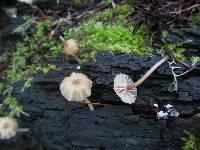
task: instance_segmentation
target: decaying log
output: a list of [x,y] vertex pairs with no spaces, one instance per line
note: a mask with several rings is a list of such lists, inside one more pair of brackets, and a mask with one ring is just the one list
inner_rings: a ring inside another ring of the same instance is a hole
[[[95,149],[112,149],[119,150],[124,149],[151,150],[168,149],[172,150],[181,149],[183,142],[181,138],[185,135],[184,130],[190,129],[194,125],[188,125],[181,122],[170,120],[156,120],[156,114],[152,110],[151,104],[156,103],[160,106],[169,103],[175,106],[180,113],[181,117],[188,119],[192,116],[200,112],[199,106],[200,102],[199,88],[200,84],[200,64],[198,63],[196,68],[191,72],[184,76],[179,78],[179,91],[176,93],[171,93],[167,90],[170,84],[174,80],[167,63],[161,67],[138,88],[138,98],[135,105],[127,105],[121,102],[114,92],[113,87],[113,79],[117,73],[125,73],[130,75],[135,81],[151,67],[160,57],[155,56],[151,57],[143,57],[136,55],[99,53],[95,61],[90,61],[80,66],[81,70],[77,69],[78,64],[75,64],[74,61],[67,62],[63,61],[62,56],[51,62],[51,63],[63,68],[60,70],[50,71],[46,74],[42,73],[37,74],[35,78],[32,86],[21,93],[21,89],[25,81],[18,81],[14,86],[14,95],[24,106],[25,112],[29,113],[30,117],[21,117],[20,127],[26,127],[30,129],[30,132],[26,134],[19,134],[15,137],[6,141],[0,140],[1,150],[24,150],[28,149],[33,150],[45,149],[52,150],[58,150],[71,149],[76,150]],[[95,106],[95,112],[90,112],[87,105],[74,102],[68,102],[61,94],[59,90],[59,85],[64,77],[70,75],[73,71],[85,73],[93,81],[92,94],[91,99],[100,103],[106,103],[109,105],[101,106]]]

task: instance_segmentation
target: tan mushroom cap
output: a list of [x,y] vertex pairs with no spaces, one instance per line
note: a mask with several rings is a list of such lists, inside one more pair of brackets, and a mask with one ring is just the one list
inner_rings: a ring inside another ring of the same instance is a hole
[[91,94],[92,82],[87,76],[81,73],[75,73],[73,72],[69,77],[65,77],[64,79],[60,85],[60,89],[63,96],[69,101],[81,101],[88,98]]
[[79,50],[77,42],[73,39],[68,39],[70,40],[65,41],[64,45],[64,49],[62,50],[64,50],[64,54],[66,55],[70,55],[74,56],[78,54]]
[[124,74],[120,73],[122,74],[118,74],[114,79],[114,89],[116,93],[121,99],[124,102],[130,104],[135,103],[135,101],[137,97],[137,88],[135,88],[128,90],[127,91],[126,86],[134,82],[132,80],[128,75]]
[[0,139],[8,139],[15,136],[17,132],[18,128],[18,124],[16,120],[16,119],[8,117],[1,117],[0,120]]

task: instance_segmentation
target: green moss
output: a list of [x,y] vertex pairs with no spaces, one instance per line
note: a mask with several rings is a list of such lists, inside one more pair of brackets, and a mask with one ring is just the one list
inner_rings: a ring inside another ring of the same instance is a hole
[[4,101],[4,105],[8,105],[11,111],[6,115],[13,117],[14,116],[18,116],[19,117],[21,112],[22,114],[23,112],[23,106],[17,102],[19,101],[15,100],[17,99],[11,96],[7,96],[9,97],[6,97]]
[[159,50],[159,53],[163,53],[167,50],[170,50],[175,57],[180,60],[185,61],[187,61],[185,60],[192,62],[197,61],[199,60],[196,60],[200,58],[190,57],[189,57],[184,54],[185,48],[184,50],[183,45],[189,42],[191,42],[191,40],[186,41],[182,42],[178,42],[174,43],[168,42],[166,39],[168,35],[168,32],[167,31],[163,31],[162,34],[164,40],[162,44],[156,44],[156,46]]
[[191,15],[190,20],[191,18],[191,25],[194,27],[200,28],[200,23],[199,25],[200,21],[200,12],[196,12],[198,13],[193,13],[195,14]]
[[120,52],[135,53],[142,55],[147,55],[151,54],[151,50],[148,41],[150,36],[150,32],[146,26],[142,26],[137,32],[133,33],[133,27],[127,25],[127,21],[126,17],[133,12],[131,5],[124,3],[121,4],[123,5],[119,5],[115,8],[108,9],[95,15],[89,20],[81,22],[79,25],[65,32],[64,33],[66,40],[71,38],[79,40],[79,45],[84,51],[82,55],[82,59],[86,61],[91,58],[94,58],[97,52],[102,50],[106,50],[111,52],[116,51]]
[[36,25],[29,29],[28,32],[30,34],[22,34],[24,35],[24,39],[16,44],[16,49],[14,53],[5,53],[1,58],[1,60],[5,62],[10,63],[11,68],[8,72],[6,77],[8,86],[4,86],[3,89],[1,87],[1,93],[3,93],[4,97],[5,97],[3,106],[4,105],[8,105],[10,109],[10,112],[4,112],[4,115],[19,116],[20,113],[23,113],[22,108],[22,106],[17,102],[16,98],[12,97],[12,89],[11,85],[17,81],[23,79],[27,80],[21,90],[22,92],[27,88],[31,86],[32,80],[33,79],[31,76],[40,71],[41,72],[47,73],[49,70],[53,70],[58,69],[55,65],[50,65],[46,62],[45,62],[50,56],[53,57],[57,56],[58,54],[62,49],[62,47],[63,43],[59,40],[59,41],[55,38],[56,39],[49,40],[49,36],[52,29],[52,21],[50,20],[43,20],[45,21],[37,22]]
[[5,84],[2,82],[0,82],[0,95],[2,94],[4,87],[5,89]]
[[185,143],[183,149],[186,150],[200,150],[200,144],[198,143],[200,143],[199,139],[196,138],[191,132],[187,132],[187,135],[184,139]]
[[[57,39],[49,40],[49,34],[52,29],[52,24],[51,20],[45,20],[36,24],[35,28],[31,29],[33,34],[27,35],[25,35],[24,40],[16,45],[16,52],[12,55],[7,54],[7,56],[4,55],[5,59],[6,57],[7,62],[12,62],[12,68],[8,73],[7,79],[12,83],[13,83],[24,78],[30,74],[32,74],[36,73],[35,70],[36,66],[41,68],[44,67],[49,67],[49,65],[43,60],[47,58],[45,57],[52,56],[56,56],[61,52],[63,43],[60,41],[55,40]],[[43,66],[40,65],[42,62]],[[37,70],[40,71],[42,70]]]
[[106,25],[101,22],[89,21],[90,22],[85,22],[80,25],[80,26],[70,30],[70,31],[66,33],[66,38],[71,38],[78,39],[80,47],[85,50],[86,55],[90,55],[89,53],[95,54],[93,53],[96,52],[103,50],[114,51],[125,52],[129,52],[127,53],[133,52],[141,55],[150,54],[151,52],[150,47],[149,49],[147,40],[149,36],[149,32],[147,28],[143,26],[135,33],[133,33],[133,28],[131,27],[125,27],[121,25]]
[[102,22],[108,24],[109,24],[126,25],[127,21],[126,22],[126,17],[132,13],[133,11],[133,7],[131,5],[127,4],[123,4],[121,5],[117,5],[116,8],[111,8],[104,11],[95,15],[92,19],[97,22]]

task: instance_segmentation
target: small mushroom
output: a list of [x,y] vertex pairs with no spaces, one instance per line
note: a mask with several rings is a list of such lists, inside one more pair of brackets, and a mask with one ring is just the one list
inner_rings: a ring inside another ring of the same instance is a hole
[[89,107],[90,111],[94,111],[94,108],[90,101],[87,99],[91,94],[92,81],[85,75],[81,73],[77,73],[73,72],[69,77],[65,77],[64,79],[60,85],[60,89],[63,96],[69,101],[74,101],[83,102],[83,101],[87,102]]
[[135,103],[135,102],[137,95],[137,88],[127,89],[126,86],[133,83],[132,79],[127,75],[125,74],[118,74],[114,79],[114,89],[116,93],[121,99],[124,102],[130,104]]
[[16,119],[9,117],[1,117],[0,120],[0,139],[9,139],[15,136],[17,132],[27,132],[30,130],[26,128],[20,129],[18,128],[18,124],[16,120]]
[[166,55],[152,67],[148,70],[144,76],[136,82],[134,83],[128,75],[122,74],[117,75],[114,80],[114,89],[116,93],[121,99],[123,101],[130,104],[135,103],[135,102],[137,95],[137,90],[136,88],[146,80],[156,69],[169,59],[169,55]]
[[61,36],[61,38],[64,42],[64,47],[63,52],[64,50],[65,57],[72,56],[74,57],[79,64],[82,64],[82,61],[77,57],[79,56],[77,56],[79,52],[79,48],[77,43],[76,40],[72,39],[67,40],[65,41]]

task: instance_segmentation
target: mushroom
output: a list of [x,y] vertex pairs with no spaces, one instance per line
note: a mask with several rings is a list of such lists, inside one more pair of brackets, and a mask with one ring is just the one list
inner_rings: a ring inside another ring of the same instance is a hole
[[117,75],[114,80],[114,89],[116,93],[121,99],[123,102],[131,104],[135,102],[137,95],[137,86],[138,86],[144,82],[156,69],[169,59],[169,55],[166,55],[152,67],[148,70],[144,76],[136,82],[134,83],[128,75],[122,74]]
[[90,101],[90,100],[87,99],[91,94],[92,81],[85,75],[81,73],[77,73],[73,72],[69,77],[65,77],[64,79],[60,85],[60,89],[63,96],[69,101],[76,101],[81,102],[86,101],[84,102],[88,103],[88,104],[90,111],[94,111],[94,108]]
[[65,55],[65,57],[72,56],[74,57],[79,64],[82,64],[82,61],[77,57],[79,56],[77,56],[79,52],[79,48],[77,43],[76,40],[72,39],[67,40],[65,41],[63,37],[60,36],[61,39],[64,43],[64,47],[63,51]]
[[18,128],[18,124],[16,120],[16,119],[9,117],[1,117],[0,120],[0,139],[10,139],[10,138],[15,136],[17,132],[27,132],[30,130],[26,128],[20,129]]
[[116,93],[121,99],[124,102],[130,104],[135,103],[135,102],[137,95],[137,89],[135,88],[130,89],[126,89],[125,87],[130,84],[134,82],[132,80],[128,75],[124,74],[118,74],[114,79],[114,89]]

